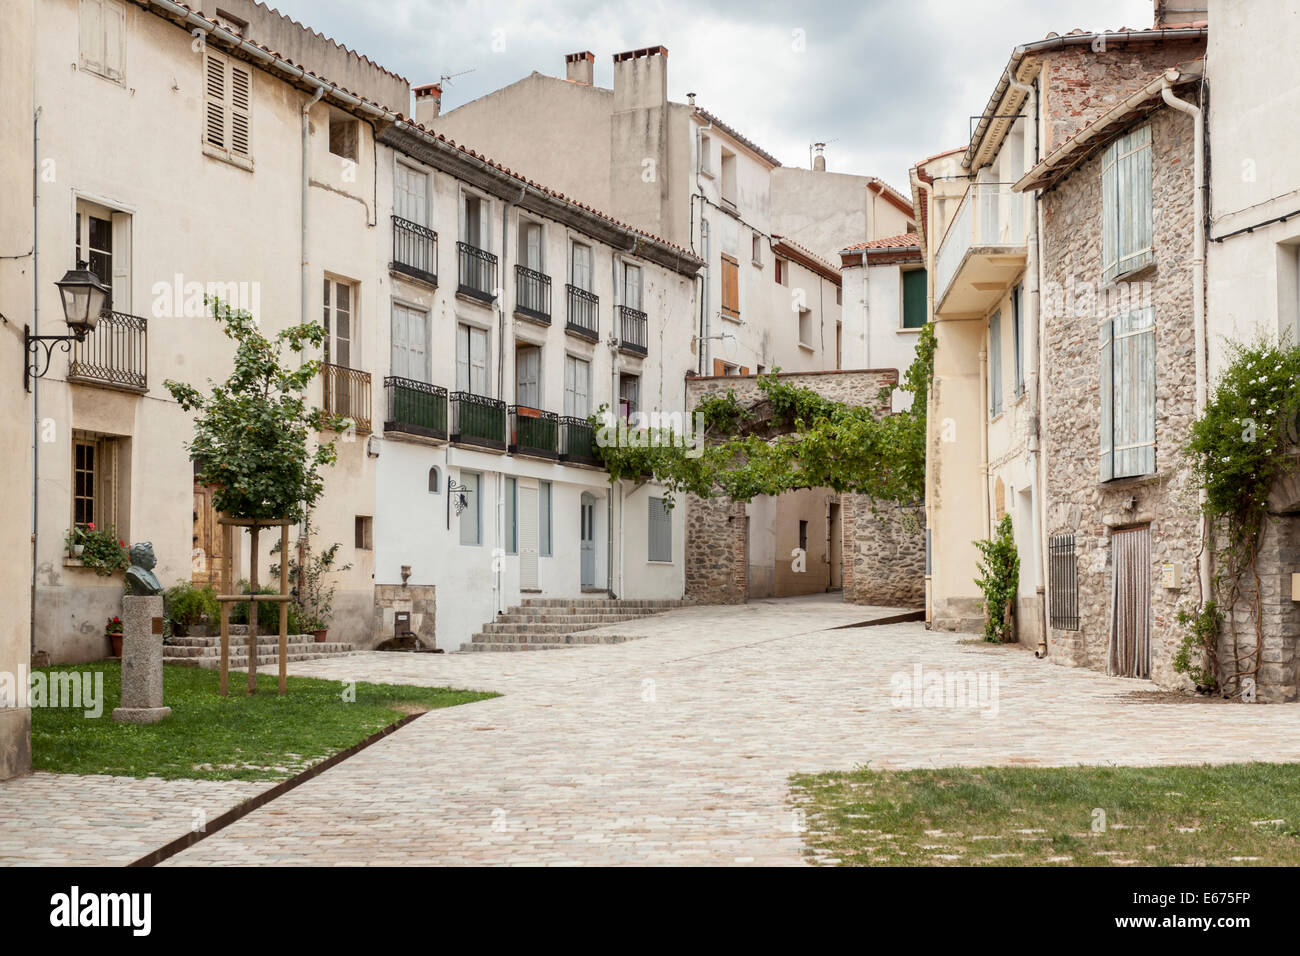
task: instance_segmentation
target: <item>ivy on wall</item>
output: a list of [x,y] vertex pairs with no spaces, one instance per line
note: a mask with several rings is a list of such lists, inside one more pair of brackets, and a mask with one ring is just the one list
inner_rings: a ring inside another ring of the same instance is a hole
[[925,497],[926,403],[933,370],[935,339],[932,326],[926,324],[919,333],[915,357],[901,384],[882,390],[879,397],[887,401],[895,389],[910,392],[914,399],[908,411],[877,416],[872,410],[827,399],[811,389],[779,378],[776,374],[758,376],[759,399],[744,404],[732,390],[702,399],[695,409],[703,423],[703,434],[687,436],[670,429],[638,430],[629,441],[599,420],[607,414],[603,407],[593,420],[598,426],[598,450],[612,482],[622,479],[663,484],[670,501],[683,491],[704,498],[722,497],[747,502],[760,495],[776,495],[803,488],[826,487],[841,493],[859,493],[887,502],[915,504]]

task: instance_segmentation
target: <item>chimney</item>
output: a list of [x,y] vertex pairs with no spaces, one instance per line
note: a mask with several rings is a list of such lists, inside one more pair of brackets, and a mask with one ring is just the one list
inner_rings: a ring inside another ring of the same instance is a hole
[[827,169],[824,154],[825,143],[814,143],[815,155],[812,166],[813,171],[819,171],[823,172]]
[[415,105],[415,120],[418,125],[429,127],[434,119],[439,116],[441,103],[442,89],[440,83],[432,83],[414,87]]
[[1153,0],[1154,10],[1154,28],[1158,29],[1170,26],[1184,25],[1193,22],[1208,21],[1208,0]]
[[569,54],[565,56],[566,70],[566,79],[572,82],[590,86],[594,84],[594,54],[588,51]]
[[619,112],[629,110],[663,108],[667,102],[667,48],[661,45],[614,54],[614,111]]

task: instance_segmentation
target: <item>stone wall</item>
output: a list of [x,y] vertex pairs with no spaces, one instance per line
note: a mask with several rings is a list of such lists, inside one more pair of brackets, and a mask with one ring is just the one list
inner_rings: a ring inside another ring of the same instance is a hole
[[376,585],[374,593],[373,629],[370,642],[366,646],[372,647],[394,637],[395,613],[403,611],[411,613],[410,628],[422,645],[431,649],[436,646],[436,585]]
[[[1172,670],[1171,660],[1183,635],[1174,618],[1179,606],[1191,606],[1197,599],[1197,556],[1200,540],[1196,496],[1178,451],[1196,414],[1192,309],[1193,172],[1192,123],[1188,117],[1163,107],[1149,116],[1153,138],[1153,179],[1154,265],[1128,281],[1141,284],[1155,310],[1156,364],[1156,475],[1101,483],[1099,470],[1100,380],[1098,323],[1103,314],[1125,312],[1077,297],[1071,310],[1062,290],[1085,283],[1102,284],[1100,153],[1083,164],[1042,198],[1044,229],[1043,367],[1046,411],[1043,433],[1047,475],[1047,533],[1075,533],[1080,624],[1076,631],[1048,628],[1049,655],[1054,661],[1105,671],[1110,628],[1112,585],[1110,537],[1112,530],[1149,523],[1152,549],[1152,676],[1162,687],[1187,687],[1189,682]],[[1161,564],[1177,562],[1182,566],[1182,588],[1161,587]]]
[[[913,531],[897,507],[880,502],[874,515],[866,495],[841,495],[842,553],[842,582],[846,602],[919,608],[924,603],[924,531],[918,520]],[[708,500],[686,496],[686,595],[702,603],[743,603],[748,595],[748,518],[745,504],[723,500]],[[881,398],[881,391],[897,383],[898,373],[894,368],[810,373],[782,374],[780,378],[813,390],[827,399],[873,408],[880,415],[890,408],[889,397]],[[687,407],[693,409],[703,397],[734,391],[741,403],[756,402],[761,395],[755,376],[690,378],[687,383]]]

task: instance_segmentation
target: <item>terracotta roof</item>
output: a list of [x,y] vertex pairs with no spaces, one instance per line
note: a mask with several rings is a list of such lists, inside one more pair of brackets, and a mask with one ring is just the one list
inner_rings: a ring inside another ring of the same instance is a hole
[[757,155],[774,166],[782,166],[781,161],[711,113],[699,107],[695,107],[695,113],[709,123],[718,128]]
[[785,237],[773,235],[773,248],[783,253],[792,260],[799,262],[813,271],[838,284],[841,280],[841,275],[838,269],[829,262],[802,246]]
[[841,252],[849,252],[866,249],[907,248],[920,246],[920,234],[910,232],[904,234],[858,243],[847,247]]
[[1167,81],[1171,86],[1182,86],[1199,82],[1203,76],[1204,60],[1198,59],[1178,65],[1172,72],[1176,75],[1170,78],[1165,72],[1152,75],[1147,83],[1113,107],[1083,126],[1044,157],[1013,186],[1014,191],[1025,191],[1050,185],[1081,164],[1090,156],[1109,142],[1136,114],[1158,108],[1163,105],[1162,90]]

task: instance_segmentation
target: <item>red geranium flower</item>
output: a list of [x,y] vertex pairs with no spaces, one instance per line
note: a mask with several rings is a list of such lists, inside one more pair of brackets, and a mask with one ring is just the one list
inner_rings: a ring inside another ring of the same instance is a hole
[[89,522],[87,525],[87,529],[92,531],[95,530],[95,526],[93,522]]

